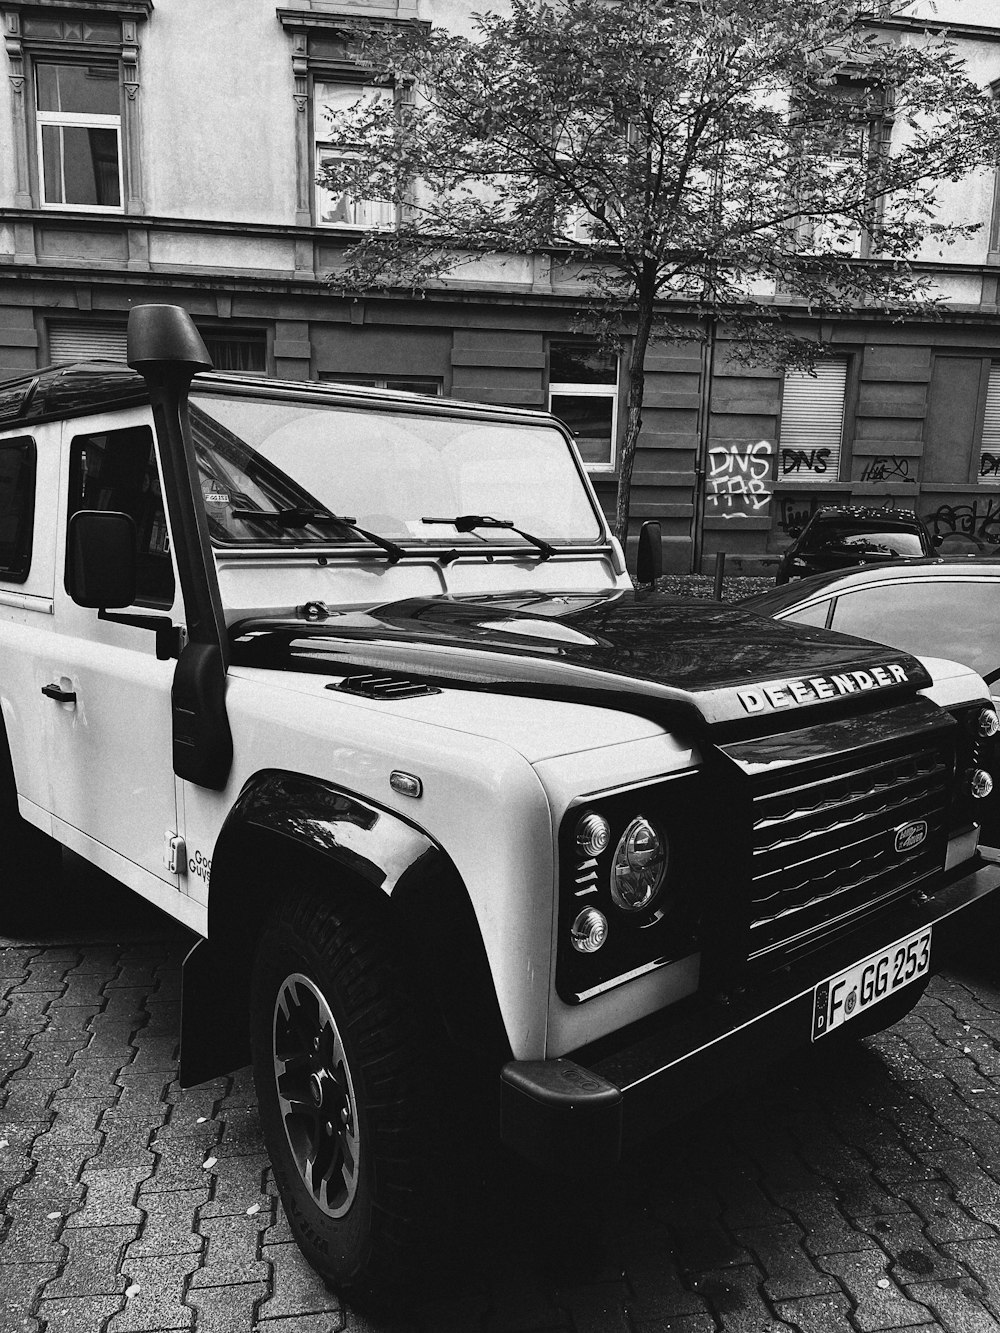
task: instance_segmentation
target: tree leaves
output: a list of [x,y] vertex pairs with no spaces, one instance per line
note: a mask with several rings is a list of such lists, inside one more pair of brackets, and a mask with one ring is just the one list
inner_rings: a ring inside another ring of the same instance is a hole
[[477,15],[472,38],[416,27],[367,35],[362,58],[401,90],[395,106],[363,102],[330,122],[330,142],[346,154],[323,175],[330,188],[393,201],[399,221],[394,231],[363,235],[347,249],[331,280],[341,291],[460,282],[463,265],[491,256],[547,254],[556,280],[578,294],[607,340],[631,332],[630,390],[640,394],[628,416],[622,474],[627,477],[641,410],[641,367],[645,338],[677,334],[679,307],[728,321],[755,354],[768,346],[775,357],[805,364],[818,353],[817,339],[789,318],[797,310],[828,318],[863,307],[902,312],[933,308],[937,297],[910,261],[931,242],[936,250],[975,230],[969,219],[948,220],[939,211],[939,187],[994,164],[1000,144],[1000,121],[992,97],[965,74],[960,54],[944,39],[880,25],[905,7],[890,0],[699,0],[677,4],[632,0],[511,0],[509,13]]

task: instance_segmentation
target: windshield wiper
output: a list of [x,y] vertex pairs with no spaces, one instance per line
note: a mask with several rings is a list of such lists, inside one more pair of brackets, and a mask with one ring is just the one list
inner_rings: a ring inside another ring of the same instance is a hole
[[483,515],[466,514],[452,518],[434,517],[422,517],[421,522],[427,524],[446,524],[454,526],[459,532],[471,532],[478,528],[509,529],[540,550],[540,560],[546,560],[556,554],[556,549],[546,541],[515,526],[512,521]]
[[276,510],[263,510],[247,508],[230,510],[231,517],[256,521],[267,521],[281,527],[293,527],[321,523],[334,523],[346,528],[385,551],[390,557],[390,562],[394,563],[401,559],[405,553],[404,549],[396,543],[358,526],[351,517],[336,515],[320,508],[297,506]]

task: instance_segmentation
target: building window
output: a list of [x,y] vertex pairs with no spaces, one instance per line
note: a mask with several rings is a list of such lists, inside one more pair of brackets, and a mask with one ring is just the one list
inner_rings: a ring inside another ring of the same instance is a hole
[[121,149],[120,83],[117,66],[98,64],[64,64],[39,61],[34,65],[40,201],[43,207],[120,210],[123,191]]
[[23,583],[28,577],[31,557],[35,488],[35,444],[30,437],[4,440],[0,445],[0,581]]
[[144,212],[139,145],[139,27],[152,8],[152,0],[110,0],[98,8],[82,0],[79,14],[37,4],[4,8],[5,42],[9,61],[13,102],[12,106],[14,206],[97,212]]
[[[51,364],[60,364],[93,359],[119,361],[127,361],[127,331],[124,324],[106,324],[78,321],[52,322],[48,327],[48,356]],[[266,374],[267,364],[266,334],[264,330],[199,330],[216,370],[232,373]]]
[[603,351],[594,342],[572,341],[552,341],[549,345],[549,409],[569,427],[585,464],[590,471],[611,471],[615,466],[618,405],[618,358]]
[[223,332],[201,330],[202,337],[215,370],[231,373],[266,374],[267,366],[266,333],[262,330],[230,331]]
[[994,363],[990,365],[985,411],[980,446],[978,480],[983,484],[995,486],[1000,484],[1000,363]]
[[840,357],[819,363],[812,372],[789,371],[785,374],[782,398],[779,443],[779,479],[814,483],[837,482],[840,475],[840,462],[844,428],[848,357]]
[[[891,100],[883,90],[863,80],[845,75],[816,95],[808,110],[801,109],[793,119],[801,137],[802,151],[825,160],[830,184],[811,212],[807,203],[800,227],[800,237],[805,248],[820,251],[832,251],[848,257],[868,257],[872,248],[872,237],[878,218],[878,173],[883,154],[887,153],[892,130]],[[845,207],[837,216],[825,216],[822,211],[832,195],[843,200]]]
[[[392,104],[393,90],[386,88],[316,80],[313,94],[316,174],[321,177],[325,168],[333,167],[350,158],[350,151],[333,147],[326,143],[337,115],[350,111],[360,103]],[[316,221],[322,225],[371,229],[389,229],[395,224],[395,208],[390,200],[356,198],[344,190],[331,191],[319,182],[316,191]]]
[[127,333],[125,325],[103,324],[78,321],[52,322],[48,327],[48,360],[54,365],[94,359],[126,362],[127,357]]
[[326,190],[316,182],[321,169],[346,156],[343,147],[334,151],[329,142],[331,122],[324,113],[348,110],[362,98],[394,99],[403,92],[372,86],[373,71],[361,64],[360,37],[371,28],[393,29],[402,25],[429,28],[428,22],[413,19],[408,3],[404,17],[393,0],[379,0],[379,6],[388,12],[385,17],[366,17],[360,21],[312,9],[278,7],[277,18],[290,37],[296,124],[297,225],[317,224],[332,228],[391,228],[396,222],[396,207],[388,201],[352,198],[348,193]]
[[385,376],[344,374],[321,372],[318,378],[322,381],[347,385],[381,389],[388,389],[430,396],[441,396],[443,392],[443,381],[436,377],[406,376],[389,375]]

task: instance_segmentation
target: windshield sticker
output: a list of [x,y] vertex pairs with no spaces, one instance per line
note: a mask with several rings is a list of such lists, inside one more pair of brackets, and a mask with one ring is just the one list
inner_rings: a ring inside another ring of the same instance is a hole
[[768,710],[800,706],[893,685],[907,683],[908,677],[905,669],[899,663],[891,663],[884,666],[875,666],[870,671],[860,670],[788,681],[781,684],[737,691],[738,698],[747,712],[753,714]]

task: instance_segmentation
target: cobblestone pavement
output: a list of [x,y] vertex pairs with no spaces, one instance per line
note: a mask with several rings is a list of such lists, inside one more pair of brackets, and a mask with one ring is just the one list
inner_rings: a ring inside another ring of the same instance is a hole
[[628,1161],[610,1198],[558,1189],[511,1165],[495,1173],[480,1203],[470,1254],[405,1320],[378,1322],[354,1312],[310,1272],[291,1239],[272,1186],[247,1071],[184,1092],[176,1082],[180,962],[189,940],[183,931],[77,862],[70,871],[71,905],[48,934],[0,941],[0,1331],[131,1333],[181,1329],[207,1333],[446,1333],[473,1329],[493,1333],[680,1333],[919,1329],[969,1333],[1000,1329],[1000,992],[994,959],[997,924],[985,918],[970,932],[962,954],[902,1024],[843,1055],[818,1048],[785,1064],[768,1079],[682,1121]]

